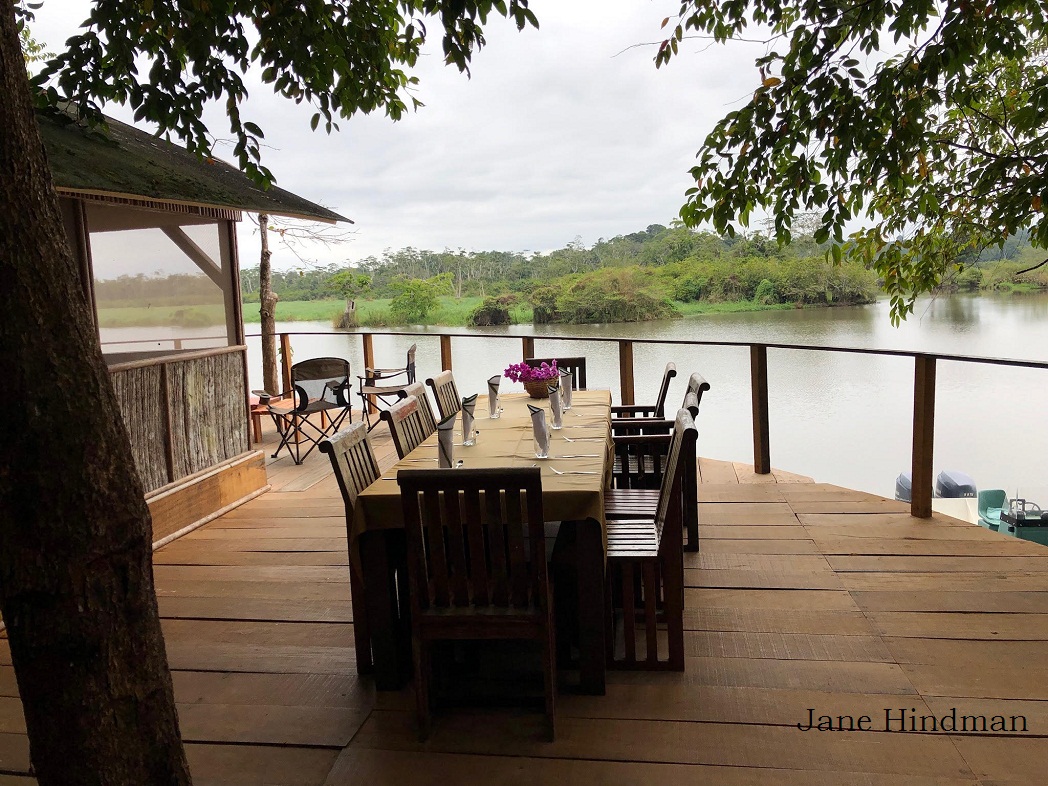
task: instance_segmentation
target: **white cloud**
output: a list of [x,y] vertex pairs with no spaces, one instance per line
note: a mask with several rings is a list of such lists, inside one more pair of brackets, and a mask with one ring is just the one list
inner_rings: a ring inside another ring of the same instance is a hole
[[[630,0],[532,0],[541,27],[518,33],[509,21],[491,18],[487,28],[488,46],[474,57],[471,80],[442,64],[437,39],[416,70],[422,82],[417,95],[427,106],[396,123],[378,115],[341,121],[341,132],[330,136],[308,130],[312,110],[275,97],[256,80],[244,116],[258,122],[267,134],[263,161],[275,174],[280,186],[339,211],[355,221],[354,241],[347,245],[304,252],[326,262],[361,258],[391,247],[544,250],[561,247],[579,235],[587,243],[672,220],[683,201],[695,152],[715,121],[756,86],[752,47],[709,47],[704,41],[685,41],[681,57],[659,71],[653,65],[655,46],[633,46],[661,39],[660,22],[680,7],[676,2],[635,3]],[[56,51],[88,12],[84,0],[50,0],[38,11],[33,33]],[[242,263],[249,266],[257,256],[257,238],[245,221],[240,238]],[[216,136],[229,135],[217,108],[207,116]],[[276,264],[295,265],[297,260],[277,252]],[[127,120],[127,110],[108,106],[108,112]]]

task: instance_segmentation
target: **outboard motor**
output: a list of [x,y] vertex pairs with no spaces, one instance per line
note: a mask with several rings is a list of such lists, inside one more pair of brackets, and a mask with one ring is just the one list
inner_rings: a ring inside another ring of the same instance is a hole
[[903,472],[896,478],[895,493],[895,499],[900,501],[911,502],[912,483],[911,474],[907,472]]
[[942,498],[973,498],[977,497],[976,485],[973,479],[966,474],[958,471],[944,470],[937,476],[935,484],[935,496]]

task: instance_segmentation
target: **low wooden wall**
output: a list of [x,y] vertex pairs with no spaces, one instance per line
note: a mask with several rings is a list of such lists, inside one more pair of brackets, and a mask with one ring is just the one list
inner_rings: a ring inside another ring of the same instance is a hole
[[130,436],[134,461],[147,493],[208,469],[250,450],[246,396],[247,384],[244,345],[225,348],[205,350],[123,363],[109,367],[125,424]]
[[264,453],[250,450],[247,407],[246,346],[234,346],[131,361],[109,367],[124,422],[130,436],[133,460],[143,482],[152,517],[154,544],[160,544],[191,530],[268,489]]

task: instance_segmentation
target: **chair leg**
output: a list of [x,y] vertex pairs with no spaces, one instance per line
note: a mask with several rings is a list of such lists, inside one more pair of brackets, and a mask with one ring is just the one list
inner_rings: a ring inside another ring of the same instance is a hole
[[368,622],[364,587],[361,578],[350,562],[350,568],[351,602],[353,617],[355,650],[358,674],[370,674],[373,670],[370,629]]
[[554,642],[554,631],[551,618],[543,644],[544,650],[543,655],[545,700],[548,739],[551,743],[555,740],[556,730],[555,707],[556,702],[557,682],[556,648]]
[[429,643],[416,636],[413,640],[415,690],[416,694],[419,739],[424,742],[429,736],[431,729],[430,678],[432,665],[430,647]]

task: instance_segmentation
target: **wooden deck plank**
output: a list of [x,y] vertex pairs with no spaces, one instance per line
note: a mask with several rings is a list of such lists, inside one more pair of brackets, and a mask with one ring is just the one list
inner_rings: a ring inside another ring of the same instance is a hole
[[[454,713],[439,717],[425,750],[494,755],[541,755],[546,757],[773,768],[876,772],[904,775],[942,775],[958,778],[970,777],[970,771],[949,739],[930,735],[825,734],[784,727],[735,724],[564,718],[559,722],[556,742],[541,742],[542,718],[534,713],[527,715]],[[353,746],[402,750],[420,750],[412,713],[374,711],[354,739]]]
[[1037,591],[1010,591],[988,592],[928,590],[916,593],[905,590],[852,592],[851,594],[858,606],[867,611],[913,611],[969,613],[976,612],[1017,613],[1048,613],[1048,594]]
[[[389,751],[354,747],[345,750],[334,767],[325,786],[346,786],[357,783],[398,784],[405,786],[445,786],[449,784],[483,783],[487,786],[533,786],[537,784],[601,784],[605,786],[635,786],[642,783],[656,783],[674,786],[713,784],[720,786],[883,786],[897,786],[898,776],[872,773],[832,773],[802,770],[667,764],[643,764],[631,762],[553,759],[536,757],[514,757],[498,758],[484,755],[456,754],[427,751]],[[908,776],[907,786],[969,786],[976,783],[973,779]]]
[[273,783],[282,786],[322,786],[339,753],[338,748],[326,748],[221,744],[189,744],[185,746],[194,786],[266,786]]
[[848,592],[833,590],[803,590],[799,591],[742,589],[685,588],[685,608],[710,608],[719,607],[749,609],[803,609],[853,611],[860,610]]
[[158,598],[161,617],[168,619],[239,620],[348,623],[353,621],[351,601],[315,600],[292,598],[209,597],[167,597]]
[[884,612],[868,614],[870,623],[884,636],[906,638],[938,638],[971,640],[1034,641],[1048,642],[1048,613],[1034,614],[1008,613]]
[[368,708],[374,703],[375,691],[372,681],[348,674],[313,674],[227,673],[177,670],[172,673],[177,702],[188,704],[246,704],[257,705],[263,696],[267,705],[280,706],[354,708]]
[[813,541],[801,539],[781,540],[725,539],[707,539],[701,545],[701,554],[778,554],[782,555],[797,554],[821,554]]
[[795,525],[799,523],[788,503],[764,502],[757,503],[751,502],[717,503],[713,502],[699,502],[699,521],[708,526],[726,525],[730,526],[751,525],[767,526],[772,525]]
[[702,484],[738,484],[738,478],[733,464],[729,462],[716,460],[699,456],[698,460],[700,480]]
[[895,657],[879,636],[871,635],[854,635],[850,636],[790,633],[737,631],[685,631],[685,649],[687,656],[700,657],[793,660],[818,660],[838,662],[867,662],[895,663]]
[[876,632],[874,624],[862,612],[850,611],[796,609],[755,609],[734,607],[692,607],[685,610],[684,622],[686,630],[723,631],[841,635],[871,635]]

